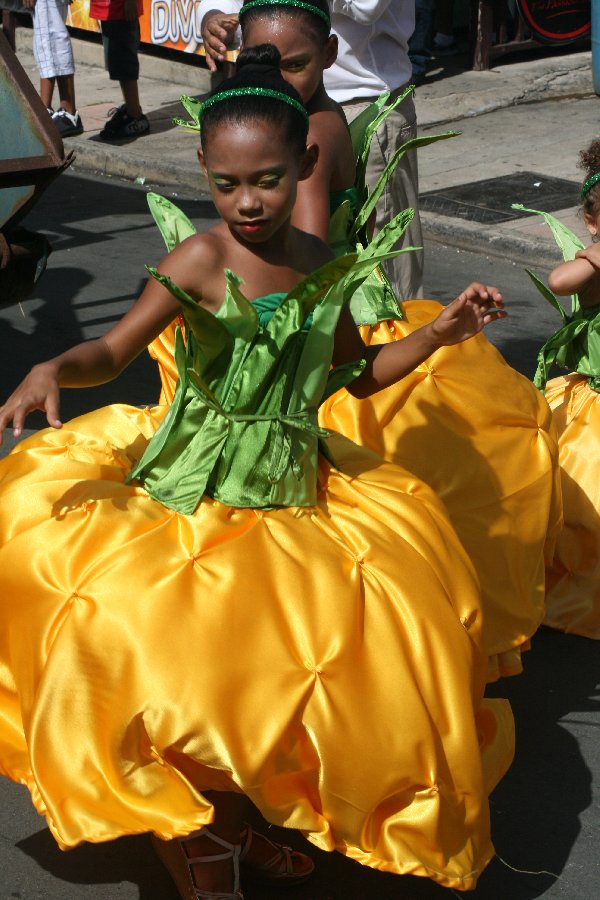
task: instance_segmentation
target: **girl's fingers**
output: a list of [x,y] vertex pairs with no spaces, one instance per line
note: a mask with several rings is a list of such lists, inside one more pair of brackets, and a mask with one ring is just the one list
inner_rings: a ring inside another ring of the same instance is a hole
[[46,399],[45,404],[46,417],[49,424],[55,428],[62,428],[62,423],[60,419],[59,397],[58,392],[49,395]]

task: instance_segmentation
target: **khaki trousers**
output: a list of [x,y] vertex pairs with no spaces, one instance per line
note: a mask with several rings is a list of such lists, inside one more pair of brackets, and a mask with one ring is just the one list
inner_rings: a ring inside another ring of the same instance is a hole
[[[403,157],[389,181],[377,207],[376,232],[402,210],[410,207],[415,210],[415,216],[396,249],[406,246],[423,247],[422,229],[418,211],[418,174],[417,153],[413,150]],[[377,131],[373,139],[367,169],[367,183],[372,188],[397,149],[404,143],[417,136],[417,123],[413,96],[411,92],[387,118]],[[398,299],[422,298],[423,294],[423,250],[406,253],[384,265]],[[342,105],[349,123],[371,103],[371,99],[342,103]],[[391,99],[403,92],[404,86],[392,92]]]

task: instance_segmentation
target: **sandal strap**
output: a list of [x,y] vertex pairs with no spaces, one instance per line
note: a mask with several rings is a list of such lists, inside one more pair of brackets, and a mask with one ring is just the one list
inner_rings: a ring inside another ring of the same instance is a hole
[[209,855],[205,855],[192,857],[188,856],[186,849],[182,846],[183,852],[185,854],[192,882],[193,878],[191,867],[195,865],[231,859],[233,864],[234,876],[233,892],[212,892],[195,887],[198,900],[244,900],[240,888],[240,874],[239,865],[241,850],[241,844],[232,844],[204,827],[193,832],[185,837],[179,839],[182,845],[194,837],[206,837],[224,848],[226,852]]
[[[261,839],[271,846],[275,852],[274,855],[259,867],[263,870],[272,870],[276,865],[278,868],[278,874],[293,874],[292,848],[285,845],[281,845],[272,841],[263,834],[260,834]],[[248,823],[244,823],[245,835],[241,848],[239,859],[240,863],[244,861],[251,847],[254,833],[252,828]],[[281,872],[281,865],[285,860],[285,869]]]

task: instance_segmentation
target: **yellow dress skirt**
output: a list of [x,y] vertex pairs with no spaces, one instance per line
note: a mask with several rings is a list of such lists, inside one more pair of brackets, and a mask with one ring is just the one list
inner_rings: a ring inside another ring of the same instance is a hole
[[[544,618],[545,562],[552,557],[555,536],[562,522],[557,444],[550,410],[542,394],[523,376],[511,367],[483,334],[464,343],[440,349],[401,382],[362,401],[342,389],[320,408],[320,424],[341,433],[426,482],[444,502],[452,523],[477,572],[481,587],[489,681],[522,672],[521,653]],[[377,345],[399,339],[435,318],[442,308],[436,301],[409,301],[402,304],[406,319],[360,327],[364,342]],[[150,346],[150,353],[158,362],[162,385],[161,403],[172,401],[177,378],[173,360],[173,326],[168,327]]]
[[[319,848],[338,850],[374,868],[429,877],[445,886],[469,890],[492,855],[487,795],[509,764],[513,747],[512,719],[505,701],[482,701],[486,669],[477,578],[436,494],[417,477],[338,436],[330,440],[339,469],[320,459],[318,503],[313,507],[264,510],[232,508],[206,497],[191,516],[166,508],[125,478],[161,421],[166,408],[141,410],[115,404],[74,420],[58,431],[45,429],[21,443],[0,464],[0,771],[26,787],[62,848],[148,831],[168,839],[212,822],[213,810],[203,791],[243,791],[271,823],[302,830]],[[545,440],[529,429],[531,456],[549,457]]]
[[560,466],[564,511],[564,526],[557,538],[554,556],[547,568],[546,613],[545,623],[557,629],[600,640],[600,479],[597,467],[600,447],[600,394],[590,386],[586,377],[575,372],[549,381],[546,387],[546,398],[552,410],[559,441]]

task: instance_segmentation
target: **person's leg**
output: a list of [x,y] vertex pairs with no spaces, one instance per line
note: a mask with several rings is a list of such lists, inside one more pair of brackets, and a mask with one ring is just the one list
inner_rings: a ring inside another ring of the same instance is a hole
[[140,103],[138,84],[138,80],[121,80],[120,85],[127,113],[134,119],[140,119],[143,113]]
[[117,20],[102,22],[102,29],[105,63],[110,79],[119,81],[124,102],[122,106],[111,113],[111,117],[100,133],[99,137],[106,140],[137,137],[149,132],[149,121],[143,113],[140,102],[138,86],[139,70],[139,59],[138,55],[140,34],[138,21]]
[[[377,206],[376,232],[401,211],[408,208],[414,209],[414,216],[398,247],[423,247],[422,229],[418,209],[418,172],[417,153],[413,150],[403,157],[393,173]],[[367,169],[367,181],[371,188],[375,184],[395,152],[403,144],[417,135],[417,121],[412,92],[384,121],[373,138]],[[402,255],[383,264],[398,299],[402,300],[420,298],[423,294],[423,249]],[[364,102],[342,104],[349,122],[369,104]]]
[[75,82],[74,75],[59,75],[56,79],[60,101],[60,107],[73,115],[76,113],[75,88]]
[[428,64],[432,57],[431,50],[431,43],[433,35],[433,0],[417,0],[416,7],[415,29],[409,41],[409,57],[411,61],[413,73],[413,80],[417,81],[422,80],[426,73]]
[[[71,43],[66,24],[68,4],[62,0],[38,0],[32,12],[33,28],[33,51],[40,77],[40,96],[47,107],[51,107],[55,83],[58,79],[61,106],[71,113],[75,114],[74,89],[74,76],[75,68]],[[61,80],[64,86],[61,92]]]
[[40,78],[40,89],[39,91],[41,99],[45,106],[50,110],[52,109],[52,103],[56,78]]

